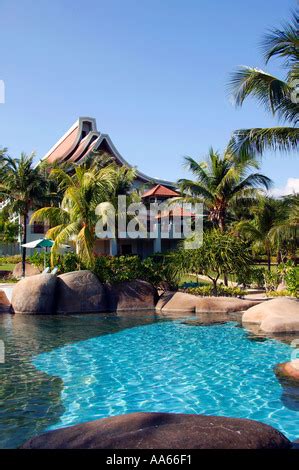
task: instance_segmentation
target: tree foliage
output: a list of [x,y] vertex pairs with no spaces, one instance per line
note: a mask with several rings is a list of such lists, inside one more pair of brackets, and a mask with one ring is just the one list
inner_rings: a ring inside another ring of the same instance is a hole
[[235,131],[235,151],[250,149],[261,154],[266,150],[292,151],[298,148],[299,136],[298,122],[299,118],[299,100],[298,95],[299,65],[298,59],[299,55],[298,14],[294,13],[290,21],[280,29],[275,28],[266,35],[262,44],[266,63],[271,59],[275,57],[282,59],[283,65],[287,71],[285,79],[278,78],[262,70],[253,67],[243,66],[238,68],[233,74],[229,86],[232,95],[236,106],[242,106],[247,97],[252,97],[271,114],[287,125],[278,127],[264,128],[242,129]]
[[185,157],[185,164],[195,177],[194,180],[188,179],[180,179],[179,182],[181,190],[185,195],[185,199],[193,201],[202,200],[208,212],[208,219],[223,231],[225,228],[228,208],[235,203],[242,204],[256,197],[262,189],[268,189],[271,185],[271,180],[264,175],[256,171],[259,167],[259,164],[255,157],[248,152],[237,154],[232,151],[232,142],[230,142],[223,156],[216,152],[211,148],[206,160],[197,162],[192,157]]

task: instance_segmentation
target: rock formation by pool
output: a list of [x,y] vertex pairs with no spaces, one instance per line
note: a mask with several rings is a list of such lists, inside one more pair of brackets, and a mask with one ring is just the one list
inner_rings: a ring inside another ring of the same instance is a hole
[[260,330],[266,333],[282,333],[299,331],[299,300],[288,298],[279,298],[266,301],[224,297],[201,297],[182,292],[166,292],[159,296],[156,288],[148,282],[141,280],[126,281],[115,284],[102,284],[91,271],[83,270],[55,276],[51,274],[40,274],[24,278],[14,286],[12,298],[12,313],[51,314],[90,313],[152,310],[163,315],[173,314],[177,315],[188,314],[200,315],[210,313],[220,314],[246,311],[242,318],[243,324],[255,324],[259,325]]
[[167,413],[132,413],[93,421],[48,432],[39,436],[34,437],[25,443],[21,448],[28,449],[183,449],[287,449],[291,447],[291,443],[282,433],[270,426],[253,420],[213,416]]
[[134,310],[154,310],[158,297],[158,292],[151,284],[142,280],[138,280],[123,282],[113,285],[101,283],[95,275],[90,270],[83,270],[68,273],[57,276],[50,274],[40,274],[22,279],[14,286],[12,298],[12,312],[19,314],[45,314],[96,313],[111,311]]
[[243,314],[242,322],[246,328],[246,324],[257,324],[262,332],[276,334],[295,332],[299,332],[299,300],[285,297],[273,299],[250,308]]

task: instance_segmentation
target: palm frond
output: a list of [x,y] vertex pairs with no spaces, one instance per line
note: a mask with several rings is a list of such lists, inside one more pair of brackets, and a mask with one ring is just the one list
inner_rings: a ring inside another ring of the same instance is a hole
[[31,225],[34,221],[38,222],[43,221],[49,222],[50,225],[57,225],[60,223],[66,224],[69,220],[69,214],[61,208],[59,207],[45,207],[37,210],[33,213],[29,222]]
[[272,180],[266,176],[262,174],[258,173],[254,173],[249,175],[238,184],[232,189],[232,195],[237,194],[244,190],[248,188],[251,190],[253,188],[259,188],[263,187],[268,190],[271,186],[272,184]]
[[299,61],[299,44],[298,25],[299,19],[298,15],[295,11],[292,18],[290,22],[285,24],[282,29],[272,29],[265,37],[262,44],[264,51],[264,55],[266,63],[275,56],[281,57],[285,60],[285,64],[287,67],[290,63]]
[[274,115],[277,110],[282,100],[290,97],[291,89],[287,83],[264,71],[256,68],[245,66],[241,66],[233,74],[229,84],[229,88],[233,97],[236,106],[241,106],[246,98],[252,96],[269,111],[270,110]]
[[209,199],[214,197],[213,196],[213,195],[209,189],[203,184],[199,182],[186,179],[181,179],[177,181],[180,186],[180,189],[183,194],[187,191],[186,197],[192,196],[193,197],[204,197]]
[[293,127],[275,127],[271,128],[264,128],[242,129],[235,131],[235,146],[234,151],[237,152],[246,150],[253,151],[261,155],[267,150],[289,152],[298,149],[299,145],[299,128]]

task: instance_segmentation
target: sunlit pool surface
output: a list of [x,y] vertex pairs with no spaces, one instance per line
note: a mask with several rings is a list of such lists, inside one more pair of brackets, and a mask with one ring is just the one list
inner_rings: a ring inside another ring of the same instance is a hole
[[15,447],[33,435],[44,431],[100,418],[138,411],[155,411],[206,414],[248,418],[262,421],[277,428],[292,440],[299,438],[299,397],[293,389],[290,399],[272,371],[275,364],[289,360],[292,349],[288,344],[272,339],[261,340],[250,335],[235,322],[208,326],[193,326],[181,320],[160,320],[153,317],[141,318],[103,318],[99,316],[87,315],[62,317],[8,317],[2,320],[2,338],[7,344],[7,361],[0,368],[2,374],[1,387],[1,419],[0,430],[1,438],[0,447]]

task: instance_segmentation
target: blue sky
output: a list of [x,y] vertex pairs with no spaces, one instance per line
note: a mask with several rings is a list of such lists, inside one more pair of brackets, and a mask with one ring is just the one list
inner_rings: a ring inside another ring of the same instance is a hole
[[[271,126],[277,122],[253,101],[249,101],[240,109],[234,109],[228,97],[226,87],[230,74],[237,65],[244,64],[265,68],[260,50],[260,40],[267,29],[279,25],[290,17],[290,11],[296,7],[296,0],[252,0],[248,3],[237,0],[216,1],[204,0],[51,0],[0,0],[0,19],[1,59],[0,78],[6,82],[6,104],[0,104],[0,146],[7,146],[11,155],[18,156],[21,151],[28,153],[35,151],[40,159],[80,115],[96,117],[99,130],[108,133],[122,155],[131,163],[147,174],[173,180],[186,175],[182,167],[184,154],[197,158],[204,157],[211,145],[220,151],[224,148],[233,130],[238,128]],[[268,154],[263,158],[262,170],[275,181],[275,187],[284,188],[289,178],[297,178],[299,191],[299,161],[296,155],[283,156]],[[285,75],[276,60],[266,68],[272,73]]]

